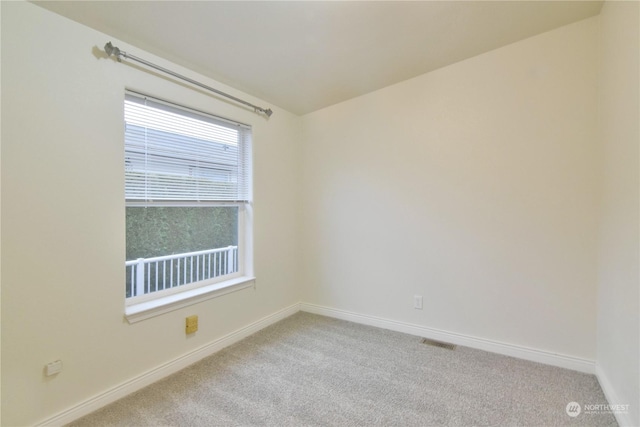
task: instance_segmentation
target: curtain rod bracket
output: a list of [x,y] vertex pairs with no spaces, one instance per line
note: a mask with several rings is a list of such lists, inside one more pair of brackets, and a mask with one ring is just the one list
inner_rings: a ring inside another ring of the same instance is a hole
[[132,55],[128,54],[112,44],[111,41],[105,44],[104,49],[108,57],[114,55],[117,61],[121,62],[122,57],[138,62],[144,65],[175,77],[224,97],[228,98],[234,101],[250,107],[257,113],[263,113],[269,118],[274,112],[269,108],[266,109],[255,105],[231,95],[223,92],[184,76]]

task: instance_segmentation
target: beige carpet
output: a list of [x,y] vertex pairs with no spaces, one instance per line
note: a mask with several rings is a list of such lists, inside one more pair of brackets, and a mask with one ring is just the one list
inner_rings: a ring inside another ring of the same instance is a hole
[[562,426],[567,425],[610,426],[617,425],[613,415],[607,413],[581,414],[574,418],[567,415],[565,408],[572,400],[581,404],[605,404],[606,400],[595,376],[462,347],[451,350],[426,345],[417,337],[305,313],[298,313],[169,377],[71,424],[75,426],[434,426],[492,425],[497,426]]

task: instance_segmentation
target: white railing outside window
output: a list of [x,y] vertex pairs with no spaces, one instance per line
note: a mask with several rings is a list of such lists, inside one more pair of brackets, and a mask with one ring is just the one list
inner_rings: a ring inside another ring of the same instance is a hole
[[127,298],[134,297],[210,279],[238,272],[238,246],[229,246],[228,247],[148,258],[142,258],[126,261],[125,265],[127,278],[126,284]]

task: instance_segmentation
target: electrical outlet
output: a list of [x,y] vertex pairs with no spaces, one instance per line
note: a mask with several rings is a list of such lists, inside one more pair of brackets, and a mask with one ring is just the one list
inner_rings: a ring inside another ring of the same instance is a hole
[[47,376],[51,376],[57,374],[62,371],[62,361],[60,360],[56,360],[56,361],[48,363],[45,367],[45,375]]
[[197,315],[193,315],[186,318],[186,334],[190,334],[196,332],[198,329],[198,317]]
[[423,297],[420,295],[415,295],[414,298],[414,308],[417,309],[422,310],[423,308]]

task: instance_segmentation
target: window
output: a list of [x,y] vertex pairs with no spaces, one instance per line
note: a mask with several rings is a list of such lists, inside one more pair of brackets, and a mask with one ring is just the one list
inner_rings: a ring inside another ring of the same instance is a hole
[[251,181],[251,130],[249,126],[235,123],[133,92],[127,92],[124,106],[125,118],[126,277],[125,290],[128,314],[177,303],[184,304],[185,299],[208,297],[240,287],[250,281],[250,222],[247,217],[250,209]]

